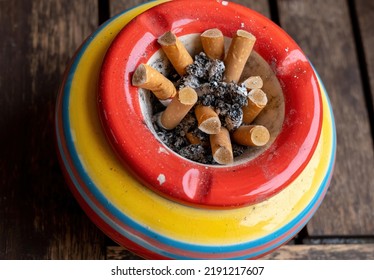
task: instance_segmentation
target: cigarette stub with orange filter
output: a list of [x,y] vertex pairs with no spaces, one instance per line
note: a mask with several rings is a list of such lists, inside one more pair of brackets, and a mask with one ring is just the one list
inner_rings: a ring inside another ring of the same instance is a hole
[[160,117],[160,123],[162,127],[168,130],[174,129],[181,121],[195,104],[197,102],[198,98],[197,94],[195,90],[189,87],[181,88],[178,93],[172,100]]
[[247,89],[248,90],[257,89],[261,89],[263,86],[263,81],[261,77],[259,76],[252,76],[248,78],[247,78],[243,83]]
[[212,59],[218,59],[222,60],[224,57],[225,52],[224,51],[224,37],[222,33],[219,29],[216,28],[207,30],[200,35],[201,41],[203,48],[204,51],[207,56]]
[[161,100],[165,100],[171,98],[175,96],[177,92],[175,87],[173,83],[163,75],[159,72],[150,66],[146,64],[140,64],[135,71],[132,77],[132,85],[142,88],[150,90],[154,93],[157,98]]
[[254,146],[258,147],[263,146],[267,144],[270,138],[270,134],[267,128],[261,125],[243,125],[233,132],[232,136],[234,141],[238,144],[246,146]]
[[215,161],[220,164],[229,164],[233,162],[233,154],[229,131],[225,128],[221,127],[219,133],[210,135],[210,141],[212,153],[212,155]]
[[224,62],[226,68],[224,76],[224,81],[229,82],[238,82],[243,71],[245,65],[251,53],[256,40],[256,37],[250,33],[244,30],[238,30],[234,36],[231,43],[226,57]]
[[197,119],[198,124],[198,128],[202,131],[208,134],[217,134],[220,130],[221,126],[221,122],[217,114],[212,108],[208,106],[198,105],[195,109],[195,115]]
[[187,140],[188,138],[189,143],[194,145],[201,144],[202,144],[201,140],[195,135],[191,132],[187,132],[186,135]]
[[193,63],[193,59],[185,47],[176,35],[170,31],[168,31],[161,36],[158,40],[158,42],[168,58],[171,63],[179,75],[182,76],[186,74],[186,67]]
[[259,114],[266,105],[268,101],[266,94],[260,89],[254,89],[249,92],[248,97],[248,105],[247,105],[242,108],[243,112],[243,123],[250,124]]

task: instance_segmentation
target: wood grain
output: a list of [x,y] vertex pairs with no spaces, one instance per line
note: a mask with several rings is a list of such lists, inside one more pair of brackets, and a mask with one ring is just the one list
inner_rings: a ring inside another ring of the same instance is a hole
[[[374,1],[366,0],[358,0],[354,1],[357,13],[357,17],[359,22],[359,29],[363,46],[363,50],[358,50],[364,52],[364,57],[368,73],[369,83],[370,88],[371,98],[371,109],[373,112],[374,104],[374,48],[373,50],[374,42]],[[370,120],[374,123],[374,118]]]
[[[110,6],[110,12],[111,16],[118,14],[122,11],[133,7],[140,4],[148,2],[149,1],[141,0],[109,0]],[[233,1],[229,1],[232,2],[237,3],[250,8],[268,17],[270,17],[270,10],[267,1],[245,0],[237,0]]]
[[106,259],[111,260],[142,260],[142,258],[136,255],[131,252],[120,246],[107,246],[106,249]]
[[254,10],[269,18],[270,18],[270,8],[268,2],[268,1],[249,0],[233,0],[235,1],[230,1],[244,6]]
[[339,244],[337,245],[288,245],[284,246],[264,257],[261,259],[270,260],[374,260],[374,244]]
[[331,186],[321,207],[308,225],[309,234],[313,236],[324,235],[371,235],[374,231],[374,213],[373,209],[374,201],[374,182],[372,178],[374,155],[369,122],[359,70],[347,3],[343,0],[336,1],[310,0],[305,1],[287,0],[279,0],[280,22],[282,26],[300,45],[315,66],[323,81],[330,96],[336,120],[337,134],[337,151],[336,164]]
[[118,14],[128,9],[132,8],[136,6],[150,1],[138,0],[109,0],[109,4],[110,6],[109,10],[110,12],[110,16],[113,16]]
[[68,60],[85,37],[97,27],[97,0],[74,1],[66,5],[66,1],[60,0],[33,1],[0,1],[0,33],[4,38],[0,48],[1,65],[0,70],[1,113],[0,121],[1,129],[6,137],[1,136],[1,151],[0,170],[2,178],[0,192],[0,259],[72,259],[101,258],[105,256],[104,247],[99,245],[104,238],[102,233],[91,223],[77,204],[67,187],[58,165],[54,142],[54,106],[60,81]]

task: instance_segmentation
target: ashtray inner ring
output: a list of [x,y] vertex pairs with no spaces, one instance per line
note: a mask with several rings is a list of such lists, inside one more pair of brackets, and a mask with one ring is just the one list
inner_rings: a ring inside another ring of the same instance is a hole
[[[270,140],[265,146],[259,147],[250,147],[246,148],[244,153],[239,156],[234,158],[234,163],[229,166],[242,164],[252,160],[269,148],[272,144],[281,130],[284,119],[285,111],[283,92],[280,84],[274,72],[269,65],[257,52],[253,50],[247,62],[241,77],[239,84],[247,78],[251,76],[260,76],[263,80],[264,84],[262,89],[267,95],[268,103],[260,114],[254,121],[253,124],[263,125],[270,131]],[[154,114],[153,109],[153,103],[155,99],[151,98],[152,92],[144,89],[139,89],[139,101],[144,119],[146,124],[158,141],[164,144],[166,149],[171,153],[188,161],[190,160],[181,156],[177,153],[173,151],[161,140],[156,131],[152,120]],[[151,66],[167,77],[172,70],[172,66],[163,51],[160,49],[153,54],[148,61],[147,64]],[[196,33],[194,34],[189,34],[179,37],[179,38],[193,57],[202,51],[202,46],[199,36],[201,35]],[[232,38],[225,37],[225,50],[227,51]],[[218,165],[214,165],[210,164],[206,166],[221,167]],[[200,165],[207,165],[196,162],[193,162]]]

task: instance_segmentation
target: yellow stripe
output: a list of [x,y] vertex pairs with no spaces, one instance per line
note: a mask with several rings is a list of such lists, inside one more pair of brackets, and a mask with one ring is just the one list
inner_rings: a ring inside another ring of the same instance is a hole
[[106,140],[99,121],[96,106],[97,81],[102,60],[106,50],[115,36],[134,16],[155,5],[164,1],[150,3],[140,6],[116,19],[106,27],[96,36],[83,55],[77,68],[71,87],[70,114],[72,133],[75,138],[75,145],[81,160],[92,180],[111,204],[115,205],[121,211],[142,225],[168,237],[174,239],[199,244],[233,244],[253,240],[268,234],[288,223],[307,206],[315,194],[323,179],[328,166],[332,147],[332,121],[329,114],[325,93],[323,93],[323,107],[324,117],[321,138],[315,153],[307,167],[293,183],[280,193],[268,200],[258,204],[237,209],[223,210],[215,210],[197,209],[172,202],[159,196],[138,183],[122,166],[114,154]]

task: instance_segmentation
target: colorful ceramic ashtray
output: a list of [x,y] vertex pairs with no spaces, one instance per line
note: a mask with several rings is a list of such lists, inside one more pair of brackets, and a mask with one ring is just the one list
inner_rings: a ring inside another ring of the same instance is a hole
[[[318,141],[322,120],[321,98],[317,80],[309,63],[299,48],[287,35],[274,25],[269,26],[269,20],[248,10],[233,4],[225,6],[215,1],[191,1],[187,2],[173,1],[145,12],[123,28],[110,47],[103,63],[100,97],[100,106],[103,123],[111,142],[128,169],[145,185],[162,194],[173,199],[210,206],[233,207],[256,203],[268,198],[283,189],[300,174],[310,159]],[[160,64],[164,59],[156,39],[169,30],[173,30],[180,39],[196,55],[201,49],[199,34],[210,28],[219,28],[225,36],[230,37],[240,28],[247,28],[257,39],[253,49],[258,55],[249,58],[248,72],[263,76],[265,81],[265,91],[269,96],[271,109],[261,114],[265,125],[271,128],[272,141],[255,156],[244,155],[232,165],[226,167],[197,164],[179,156],[167,149],[152,130],[151,115],[148,108],[150,92],[143,92],[131,85],[131,77],[139,63]],[[269,65],[271,65],[278,79],[272,80],[274,73]],[[260,74],[256,68],[257,64],[262,66]]]
[[[111,19],[103,25],[80,47],[66,73],[59,96],[56,113],[56,136],[61,164],[72,191],[86,213],[112,239],[142,257],[152,259],[244,259],[257,258],[272,251],[296,235],[312,216],[320,204],[327,190],[334,166],[336,139],[332,110],[324,87],[307,59],[295,42],[272,22],[252,10],[227,1],[180,1],[152,1],[127,11]],[[200,51],[199,34],[210,28],[220,28],[228,41],[237,29],[246,29],[257,37],[256,45],[243,74],[254,71],[264,79],[264,90],[269,94],[270,106],[257,118],[269,127],[271,138],[266,146],[246,152],[232,164],[225,166],[200,164],[181,157],[164,145],[152,129],[149,92],[132,86],[131,77],[139,63],[153,65],[162,63],[161,71],[165,71],[167,62],[156,42],[158,37],[168,30],[174,31],[193,55]]]

